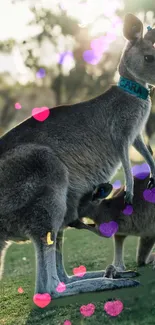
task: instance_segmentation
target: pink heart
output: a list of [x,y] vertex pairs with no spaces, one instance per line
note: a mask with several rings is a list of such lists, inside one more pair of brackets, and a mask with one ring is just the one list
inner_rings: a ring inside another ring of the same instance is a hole
[[123,308],[123,303],[119,300],[115,300],[117,301],[109,301],[105,303],[104,308],[104,309],[108,315],[109,314],[111,316],[117,316],[122,312]]
[[52,298],[51,297],[48,293],[43,293],[45,294],[35,294],[33,297],[33,301],[38,307],[43,308],[47,306],[51,301]]
[[81,306],[80,308],[80,312],[83,316],[88,317],[94,314],[95,309],[95,305],[94,305],[90,303],[91,304]]
[[65,325],[72,325],[72,323],[68,320],[67,320],[62,324]]
[[73,270],[73,274],[79,277],[83,277],[85,275],[86,271],[86,267],[82,265],[77,268],[74,268]]
[[149,202],[154,203],[155,203],[155,188],[151,188],[153,189],[148,189],[144,190],[143,195],[144,199]]
[[22,287],[19,287],[18,289],[18,293],[23,293],[24,291]]
[[17,102],[16,104],[15,102],[15,108],[17,109],[21,109],[22,108],[21,104]]
[[48,107],[43,107],[39,108],[33,108],[32,113],[32,115],[36,120],[41,122],[47,119],[50,113],[50,111]]
[[111,221],[107,223],[104,223],[100,224],[99,229],[102,235],[106,237],[110,237],[114,235],[118,230],[118,225],[115,221]]
[[56,291],[60,293],[66,290],[66,286],[65,283],[61,282],[60,282],[56,289]]

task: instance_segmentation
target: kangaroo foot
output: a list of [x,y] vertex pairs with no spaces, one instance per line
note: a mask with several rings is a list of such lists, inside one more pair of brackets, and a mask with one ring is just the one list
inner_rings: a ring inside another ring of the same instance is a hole
[[114,265],[110,265],[106,268],[104,277],[109,278],[117,279],[122,278],[130,278],[139,276],[140,274],[139,272],[128,270],[130,271],[118,271],[117,267],[114,266]]
[[68,296],[75,295],[80,293],[93,292],[97,292],[101,291],[112,290],[130,287],[134,287],[139,285],[140,283],[137,281],[130,279],[116,279],[100,278],[96,278],[98,279],[90,280],[80,280],[76,282],[72,282],[72,283],[66,285],[66,290],[60,293],[56,292],[51,292],[51,296],[54,298],[58,298]]
[[124,194],[125,194],[124,197],[124,203],[130,205],[134,204],[133,203],[133,194],[129,192],[125,191]]

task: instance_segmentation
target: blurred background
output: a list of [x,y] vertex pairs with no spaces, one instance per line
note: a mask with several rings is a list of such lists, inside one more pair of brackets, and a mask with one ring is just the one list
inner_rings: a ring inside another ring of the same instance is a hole
[[[45,106],[49,107],[69,103],[74,103],[92,98],[101,94],[108,88],[111,83],[116,83],[118,80],[117,66],[125,40],[122,34],[123,17],[127,12],[131,12],[137,15],[143,22],[146,30],[148,25],[153,26],[155,23],[155,4],[153,0],[112,0],[108,1],[102,0],[0,0],[0,136],[25,119],[30,116],[33,108]],[[153,103],[151,115],[147,125],[145,135],[147,135],[146,141],[150,141],[153,148],[155,141],[154,137],[155,125],[155,96],[153,96]],[[141,156],[132,148],[130,153],[132,161],[141,161]]]

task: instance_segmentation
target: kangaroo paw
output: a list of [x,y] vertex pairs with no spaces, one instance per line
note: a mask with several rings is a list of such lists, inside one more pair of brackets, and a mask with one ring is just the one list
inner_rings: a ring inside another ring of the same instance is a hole
[[113,265],[110,265],[106,268],[104,277],[109,278],[117,279],[122,278],[129,278],[136,277],[140,275],[141,274],[135,271],[119,271],[116,269],[118,268]]

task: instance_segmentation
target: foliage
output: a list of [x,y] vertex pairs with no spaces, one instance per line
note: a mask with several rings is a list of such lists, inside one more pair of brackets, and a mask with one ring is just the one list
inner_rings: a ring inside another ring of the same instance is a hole
[[[77,19],[67,16],[66,12],[60,8],[57,14],[53,9],[42,8],[37,6],[31,6],[31,10],[34,18],[30,23],[31,26],[37,26],[38,30],[37,34],[19,43],[11,39],[4,42],[0,42],[0,52],[6,53],[10,53],[16,44],[19,48],[25,64],[32,74],[34,78],[34,82],[37,86],[49,89],[54,95],[54,102],[52,101],[50,106],[55,105],[60,105],[64,103],[73,103],[94,97],[105,91],[114,80],[116,70],[123,44],[123,39],[114,41],[106,52],[104,52],[100,61],[97,65],[92,65],[84,61],[83,56],[84,51],[92,49],[90,45],[92,38],[89,32],[89,25],[83,28],[79,27]],[[124,15],[128,11],[137,12],[142,11],[146,14],[148,10],[155,10],[151,1],[138,0],[137,2],[124,0],[125,8],[121,11],[117,10],[116,13],[122,20]],[[3,89],[1,95],[3,102],[1,108],[3,118],[4,128],[7,128],[13,117],[12,113],[8,115],[7,111],[11,109],[10,103],[14,101],[14,96],[10,98],[11,102],[8,99],[11,93],[7,86],[2,96]],[[53,57],[67,51],[72,52],[74,63],[73,67],[67,72],[64,72],[64,67],[57,58],[54,62]],[[46,75],[44,79],[37,80],[35,76],[40,66],[46,70]],[[51,63],[46,64],[43,52],[47,51],[49,56],[51,53]],[[27,108],[26,115],[27,117],[31,108]],[[22,94],[24,94],[24,86],[21,86]],[[14,0],[14,3],[19,2],[25,0]],[[95,37],[103,36],[103,34],[99,33]],[[105,15],[101,13],[100,19]],[[4,98],[6,98],[6,102],[4,106]],[[48,45],[45,51],[45,44]],[[28,97],[26,102],[29,102]],[[31,103],[33,107],[33,100]],[[18,97],[16,100],[19,101]]]
[[13,49],[16,44],[16,40],[12,39],[9,39],[5,41],[0,41],[0,52],[9,54],[10,53],[11,53]]

